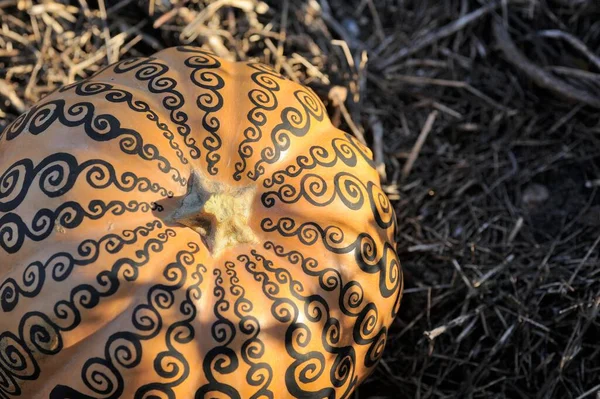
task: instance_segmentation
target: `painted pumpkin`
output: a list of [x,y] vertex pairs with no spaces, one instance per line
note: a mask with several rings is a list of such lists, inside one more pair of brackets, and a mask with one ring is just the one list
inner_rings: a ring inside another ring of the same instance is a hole
[[230,63],[192,46],[163,50],[153,57],[129,59],[107,67],[93,77],[55,91],[5,129],[0,136],[0,309],[0,397],[58,398],[346,398],[374,368],[386,344],[387,331],[399,307],[403,280],[394,242],[395,220],[393,209],[382,190],[368,149],[331,125],[322,103],[311,90],[289,81],[260,63]]

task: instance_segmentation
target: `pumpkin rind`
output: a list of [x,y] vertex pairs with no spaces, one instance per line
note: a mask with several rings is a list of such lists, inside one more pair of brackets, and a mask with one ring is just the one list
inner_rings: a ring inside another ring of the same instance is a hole
[[[381,187],[369,150],[349,135],[333,127],[319,98],[309,89],[292,82],[260,63],[230,63],[192,46],[163,50],[150,58],[135,58],[109,66],[90,78],[55,91],[0,133],[0,308],[0,397],[68,398],[346,398],[374,368],[384,349],[388,329],[398,310],[402,289],[402,274],[395,250],[395,214]],[[191,175],[198,173],[216,185],[246,193],[249,210],[247,229],[253,237],[214,253],[196,230],[174,217],[185,202]]]

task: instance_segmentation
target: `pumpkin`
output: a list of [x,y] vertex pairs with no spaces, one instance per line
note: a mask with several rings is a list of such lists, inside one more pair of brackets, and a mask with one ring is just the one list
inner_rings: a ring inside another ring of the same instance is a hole
[[54,91],[7,127],[0,135],[0,245],[1,259],[0,397],[60,398],[346,398],[372,372],[386,344],[387,333],[399,307],[403,282],[394,239],[396,224],[393,207],[382,190],[370,150],[331,124],[324,106],[312,90],[287,80],[267,66],[254,62],[228,62],[196,47],[179,47],[164,50],[149,58],[133,58],[108,66],[91,77]]

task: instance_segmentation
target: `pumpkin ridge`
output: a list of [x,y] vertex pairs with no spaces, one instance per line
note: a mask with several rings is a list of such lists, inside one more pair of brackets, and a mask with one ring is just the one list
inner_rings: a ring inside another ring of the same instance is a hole
[[303,137],[310,132],[313,121],[318,122],[328,121],[323,105],[314,92],[309,88],[301,88],[294,90],[293,95],[300,106],[301,110],[292,106],[284,108],[280,113],[281,122],[270,132],[271,146],[264,147],[260,153],[261,157],[256,163],[253,170],[248,173],[248,176],[255,181],[266,172],[263,163],[272,164],[280,160],[281,153],[289,149],[291,144],[291,139],[290,134],[296,138]]
[[124,60],[111,65],[114,73],[119,74],[134,72],[135,79],[142,82],[148,81],[147,89],[151,94],[167,94],[162,99],[161,103],[164,109],[168,111],[171,122],[177,125],[177,130],[190,152],[190,156],[194,159],[200,158],[200,150],[195,144],[195,140],[190,136],[191,132],[191,128],[188,123],[188,116],[182,109],[186,104],[184,95],[176,89],[177,85],[177,79],[169,76],[162,76],[169,72],[174,72],[164,60],[158,57],[167,55],[167,50],[163,50],[154,57],[141,57],[130,60]]
[[[0,212],[10,212],[20,205],[36,180],[40,192],[50,198],[56,198],[64,195],[74,188],[80,176],[84,177],[89,186],[95,189],[102,189],[113,186],[124,192],[130,192],[136,190],[140,193],[149,192],[155,193],[165,196],[172,196],[173,192],[146,177],[139,177],[132,172],[122,172],[118,178],[114,166],[108,161],[101,159],[90,159],[80,162],[71,154],[63,152],[51,154],[35,164],[29,159],[22,159],[9,166],[5,173],[0,176],[0,183],[4,192],[0,192]],[[16,188],[20,189],[17,193],[12,193]],[[3,200],[10,195],[13,199]]]
[[278,102],[276,93],[280,90],[280,85],[275,79],[284,80],[282,76],[278,74],[273,70],[258,63],[247,63],[246,65],[256,71],[250,77],[251,79],[258,88],[254,88],[248,92],[248,99],[255,106],[247,113],[246,117],[251,126],[247,127],[243,132],[244,138],[239,144],[237,152],[240,160],[235,163],[235,171],[233,176],[234,180],[239,181],[243,172],[245,172],[247,167],[247,160],[253,155],[254,151],[252,144],[261,141],[263,133],[261,128],[266,122],[267,117],[264,111],[272,111],[276,110],[278,106]]
[[34,298],[41,293],[49,275],[48,269],[50,269],[53,280],[57,282],[66,280],[75,267],[83,267],[94,263],[99,257],[102,245],[108,254],[114,254],[126,246],[135,244],[141,237],[146,236],[155,230],[162,228],[162,224],[158,219],[130,230],[123,230],[120,234],[112,233],[102,236],[99,240],[89,239],[84,240],[77,246],[76,257],[70,252],[62,251],[50,256],[46,262],[35,261],[28,264],[22,272],[21,283],[12,278],[5,279],[0,285],[0,306],[4,312],[11,312],[18,306],[20,296],[28,298]]
[[[7,330],[0,335],[0,348],[5,348],[9,339],[13,353],[31,361],[33,370],[23,370],[13,369],[6,363],[4,376],[20,391],[21,391],[15,380],[30,380],[38,378],[40,371],[39,367],[32,354],[32,348],[43,351],[44,355],[55,355],[62,350],[62,345],[56,345],[52,347],[46,347],[43,341],[43,336],[58,338],[53,342],[62,343],[62,337],[61,332],[69,331],[77,327],[81,322],[81,311],[77,308],[77,304],[85,308],[95,307],[102,297],[109,297],[114,293],[116,280],[112,277],[111,281],[113,285],[106,291],[99,291],[91,286],[81,285],[72,289],[69,295],[70,299],[57,302],[54,307],[54,317],[49,317],[42,313],[33,311],[27,313],[20,319],[18,336]],[[174,230],[167,230],[163,233],[158,234],[157,238],[149,238],[144,245],[144,249],[139,251],[140,261],[136,261],[126,258],[121,258],[113,264],[112,270],[117,271],[126,264],[133,267],[142,267],[150,261],[150,253],[160,251],[169,238],[175,235]],[[28,335],[24,328],[31,319],[41,317],[45,319],[45,324],[33,324],[37,329],[37,334]],[[76,304],[76,297],[85,291],[89,296],[79,296],[79,303]],[[101,273],[97,276],[107,275],[106,271]]]
[[[157,105],[156,101],[152,101],[153,104],[135,98],[144,97],[145,93],[130,86],[112,83],[108,78],[97,77],[97,79],[83,81],[71,86],[70,89],[79,97],[85,98],[100,95],[104,95],[104,99],[110,103],[118,104],[125,102],[130,110],[137,113],[146,113],[146,119],[155,122],[157,128],[161,130],[164,136],[169,142],[170,147],[174,150],[181,163],[185,165],[190,162],[183,153],[175,135],[165,122],[161,122],[159,114],[155,111],[153,105]],[[161,101],[160,106],[164,107]]]
[[68,229],[73,229],[81,225],[86,217],[91,220],[99,220],[109,213],[116,216],[126,213],[148,213],[155,208],[151,203],[132,200],[127,203],[117,200],[113,200],[107,203],[101,200],[91,200],[86,210],[79,202],[70,201],[65,202],[55,209],[41,208],[34,216],[29,227],[17,213],[5,213],[0,219],[0,245],[7,253],[14,254],[20,250],[26,239],[36,242],[40,242],[51,236],[57,228]]
[[[5,136],[7,141],[13,141],[26,130],[32,135],[37,136],[43,134],[56,120],[65,127],[83,127],[87,137],[97,142],[104,142],[119,139],[119,146],[122,152],[129,155],[136,155],[146,161],[158,161],[158,168],[165,174],[172,172],[172,179],[184,187],[186,180],[178,169],[172,166],[168,159],[161,155],[158,147],[152,144],[144,143],[143,135],[135,130],[122,127],[120,120],[109,114],[96,114],[96,106],[90,102],[79,102],[67,106],[65,99],[54,99],[30,110],[25,119],[13,129],[9,130]],[[39,118],[44,123],[36,126],[32,124]],[[72,120],[68,118],[77,118]]]
[[349,167],[355,167],[358,163],[359,158],[365,161],[368,165],[373,166],[373,161],[363,153],[355,143],[355,142],[344,137],[335,137],[331,142],[330,149],[320,145],[313,145],[309,147],[307,153],[299,151],[294,163],[290,164],[283,169],[273,172],[270,177],[263,181],[264,188],[270,188],[277,184],[282,184],[287,177],[292,178],[297,177],[305,171],[314,169],[318,166],[325,167],[332,167],[339,161]]
[[[335,318],[331,316],[328,303],[319,295],[306,295],[302,293],[306,290],[301,283],[293,278],[290,272],[284,268],[276,267],[274,263],[256,250],[251,250],[253,261],[249,255],[241,255],[237,259],[245,264],[246,270],[263,282],[263,293],[274,302],[270,312],[281,323],[287,324],[286,333],[286,351],[294,361],[286,370],[285,380],[288,391],[298,397],[304,397],[308,394],[322,396],[336,395],[333,387],[340,388],[347,384],[347,392],[352,389],[356,380],[353,376],[355,363],[353,348],[345,345],[339,341],[340,322]],[[314,350],[307,352],[305,339],[310,339],[311,333],[308,323],[324,323],[320,339],[324,352],[331,358],[335,358],[334,365],[328,377],[324,375],[326,360],[322,353]],[[311,383],[325,386],[317,391],[303,389],[300,384]],[[286,286],[290,293],[266,288],[275,284]],[[350,363],[348,367],[341,366],[342,374],[336,372],[347,355]],[[316,373],[310,377],[306,374],[315,363],[318,365]],[[317,379],[325,379],[325,383],[316,383]],[[292,298],[301,303],[303,309],[298,306]],[[300,374],[299,380],[295,375],[297,369]],[[301,321],[305,316],[307,321]],[[287,295],[291,293],[292,299]]]

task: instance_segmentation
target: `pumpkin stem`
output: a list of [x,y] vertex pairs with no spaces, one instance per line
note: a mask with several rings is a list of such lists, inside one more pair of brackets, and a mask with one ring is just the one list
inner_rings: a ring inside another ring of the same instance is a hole
[[250,187],[232,188],[224,184],[208,180],[197,171],[193,171],[189,178],[188,191],[180,205],[171,216],[171,220],[187,227],[199,233],[208,249],[214,257],[219,256],[224,249],[241,244],[258,242],[257,238],[248,224],[255,189]]

